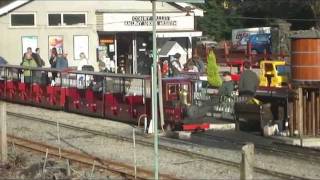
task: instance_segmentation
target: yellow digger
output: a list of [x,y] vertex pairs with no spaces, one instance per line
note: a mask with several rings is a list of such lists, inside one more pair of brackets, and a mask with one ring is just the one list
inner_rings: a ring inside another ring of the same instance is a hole
[[267,87],[283,87],[288,85],[288,81],[290,73],[290,67],[287,65],[286,65],[285,61],[281,60],[265,60],[260,62],[260,86]]

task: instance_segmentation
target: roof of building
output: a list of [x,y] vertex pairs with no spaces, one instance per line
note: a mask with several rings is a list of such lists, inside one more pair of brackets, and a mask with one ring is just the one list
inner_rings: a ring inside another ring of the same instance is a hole
[[[0,16],[2,16],[32,1],[33,0],[1,0],[0,5]],[[172,3],[176,5],[176,7],[184,11],[190,11],[194,12],[195,16],[203,16],[203,10],[192,5],[188,3],[182,3],[176,2],[178,3]]]
[[167,55],[172,48],[177,42],[173,41],[167,41],[163,46],[160,51],[159,54],[160,55]]
[[4,3],[1,3],[0,6],[0,16],[4,15],[22,6],[27,3],[28,3],[33,0],[15,0],[17,1],[11,0],[8,0],[4,1]]
[[166,57],[170,55],[175,55],[173,54],[185,52],[181,46],[175,41],[167,41],[161,48],[160,53],[159,51],[159,56],[162,57]]

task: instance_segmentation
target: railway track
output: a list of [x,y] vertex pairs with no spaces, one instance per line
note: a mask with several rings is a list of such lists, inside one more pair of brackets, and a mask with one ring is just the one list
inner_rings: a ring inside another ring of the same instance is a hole
[[[272,154],[285,155],[291,158],[293,158],[306,161],[311,162],[318,164],[320,164],[320,150],[315,149],[296,146],[284,145],[285,144],[274,143],[271,145],[265,145],[257,143],[254,143],[257,151],[263,153]],[[226,142],[234,144],[241,146],[245,144],[246,140],[239,138],[235,139],[226,137],[225,136],[221,136],[205,133],[200,133],[202,134],[197,134],[195,135],[203,138],[204,137],[210,141],[210,140],[214,139],[215,142],[219,141],[222,142]]]
[[[126,164],[108,160],[101,159],[101,158],[90,155],[64,149],[60,149],[56,147],[38,142],[33,141],[11,135],[8,135],[8,142],[14,143],[17,146],[35,151],[40,152],[45,154],[48,149],[48,154],[58,157],[64,158],[73,161],[92,166],[94,164],[95,167],[101,168],[119,174],[126,179],[136,179],[143,180],[152,179],[154,175],[152,171],[143,169],[141,168],[137,168],[137,174],[134,173],[134,167]],[[178,178],[169,175],[163,174],[158,175],[161,179],[178,180]]]
[[[171,152],[184,155],[186,156],[208,161],[209,162],[216,163],[236,168],[240,168],[240,163],[210,156],[205,155],[200,153],[193,152],[186,150],[181,149],[174,147],[167,146],[160,144],[159,145],[159,149],[165,150]],[[118,140],[125,141],[132,143],[133,140],[131,138],[114,134],[98,131],[66,124],[59,122],[60,127],[66,128],[74,130],[86,132],[95,135],[97,135]],[[283,179],[300,180],[307,180],[308,178],[293,175],[266,169],[258,167],[254,167],[254,172],[259,173]],[[11,112],[7,112],[8,116],[12,116],[25,119],[34,121],[48,124],[56,126],[56,122],[51,121],[40,118],[25,115]],[[145,146],[153,147],[153,143],[148,141],[145,141],[140,139],[136,139],[136,144],[139,144]],[[197,144],[192,144],[195,145]]]

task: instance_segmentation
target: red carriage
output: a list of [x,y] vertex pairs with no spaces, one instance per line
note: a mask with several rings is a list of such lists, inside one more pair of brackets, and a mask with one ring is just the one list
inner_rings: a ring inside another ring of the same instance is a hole
[[[20,66],[4,65],[0,67],[0,97],[8,101],[55,109],[63,109],[67,111],[119,121],[137,124],[141,124],[148,123],[151,118],[151,80],[150,76],[119,74],[86,71],[62,70],[46,68],[34,68],[26,69]],[[197,122],[203,117],[199,116],[191,115],[190,109],[201,108],[201,106],[197,106],[194,100],[194,94],[197,90],[196,83],[190,77],[178,77],[176,78],[163,78],[163,91],[164,126],[168,129],[183,129],[187,130],[202,129],[208,128],[209,123]],[[186,124],[186,119],[194,119],[193,123]],[[29,75],[28,79],[25,75]]]

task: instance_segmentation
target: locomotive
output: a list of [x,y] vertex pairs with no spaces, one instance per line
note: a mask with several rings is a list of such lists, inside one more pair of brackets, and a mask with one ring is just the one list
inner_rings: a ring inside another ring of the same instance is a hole
[[[78,71],[73,68],[63,70],[51,68],[25,68],[20,66],[10,65],[0,65],[0,99],[10,102],[70,112],[76,113],[129,123],[139,124],[150,123],[151,117],[151,77],[146,75],[115,74],[111,73],[86,71]],[[205,129],[209,128],[209,122],[197,121],[200,116],[192,116],[190,110],[201,107],[194,102],[194,96],[198,90],[197,86],[200,84],[189,77],[177,77],[173,78],[162,78],[163,90],[163,102],[164,128],[172,130],[191,129]],[[194,118],[192,125],[185,123],[184,120]],[[27,77],[25,72],[29,72]]]

